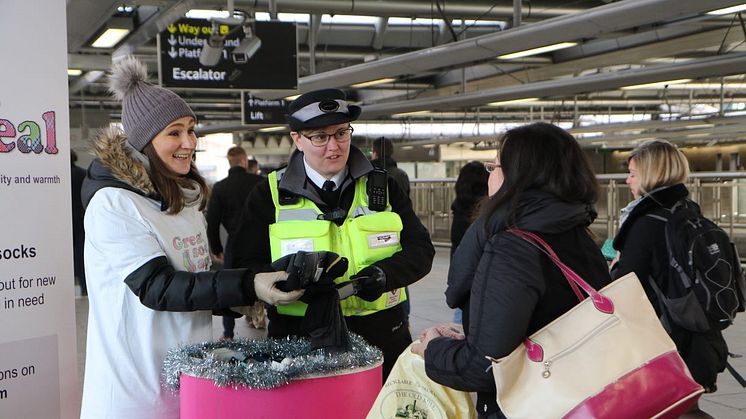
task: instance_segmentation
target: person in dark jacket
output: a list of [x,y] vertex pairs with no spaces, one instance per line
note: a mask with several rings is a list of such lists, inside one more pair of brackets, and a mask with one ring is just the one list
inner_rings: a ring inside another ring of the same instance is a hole
[[453,215],[450,233],[451,247],[451,256],[452,258],[467,229],[471,225],[475,218],[478,203],[488,196],[488,191],[487,186],[490,169],[496,168],[492,163],[488,169],[483,162],[473,161],[463,166],[460,170],[455,185],[455,198],[451,205]]
[[468,313],[463,326],[463,336],[453,332],[456,326],[442,325],[426,329],[420,337],[420,343],[413,346],[413,352],[424,356],[427,375],[436,382],[463,391],[477,392],[477,411],[481,418],[504,418],[497,405],[495,384],[486,357],[500,358],[508,355],[527,337],[569,310],[579,302],[562,273],[546,255],[505,229],[517,228],[536,233],[552,247],[560,259],[595,288],[601,288],[610,282],[606,261],[591,236],[587,228],[596,216],[594,205],[598,191],[598,184],[587,160],[575,139],[561,128],[545,123],[536,123],[509,130],[502,136],[495,165],[488,182],[490,198],[484,205],[480,216],[467,231],[454,257],[460,262],[451,266],[448,278],[447,303],[451,306],[463,306]]
[[[216,183],[213,187],[208,206],[206,218],[207,222],[207,236],[211,252],[217,260],[223,263],[223,268],[232,268],[230,252],[225,252],[220,238],[220,225],[224,227],[228,234],[227,240],[231,240],[231,236],[237,227],[243,205],[250,192],[263,177],[248,171],[248,157],[245,149],[239,146],[228,149],[227,156],[230,166],[228,177]],[[227,314],[223,319],[223,339],[230,339],[234,338],[235,318]],[[255,172],[257,167],[253,166]]]
[[161,385],[161,371],[167,350],[181,345],[210,340],[212,335],[212,311],[249,306],[259,299],[274,304],[290,303],[302,296],[302,291],[282,292],[274,284],[287,278],[286,272],[257,273],[248,269],[210,271],[210,258],[202,209],[206,203],[206,185],[193,162],[197,141],[194,129],[197,120],[189,106],[175,93],[148,83],[146,67],[134,58],[126,57],[114,65],[110,82],[112,90],[122,102],[122,132],[113,126],[105,130],[94,144],[97,157],[90,166],[83,186],[82,197],[85,208],[85,267],[88,281],[89,305],[85,374],[81,418],[163,419],[179,417],[179,399]]
[[402,191],[408,196],[410,196],[410,181],[406,172],[398,167],[397,163],[393,157],[394,151],[393,142],[389,139],[381,137],[373,141],[370,160],[374,167],[386,170],[389,176],[393,178]]
[[[663,290],[668,273],[668,254],[665,236],[665,223],[660,219],[649,216],[666,217],[673,206],[680,201],[688,198],[689,193],[685,185],[689,172],[688,162],[684,154],[674,145],[661,139],[639,145],[627,159],[629,174],[626,181],[635,199],[622,210],[619,231],[613,242],[614,248],[620,252],[618,261],[612,268],[612,277],[617,278],[635,272],[659,317],[666,316],[649,281],[654,280]],[[688,331],[669,321],[663,321],[666,328],[695,380],[703,386],[707,392],[715,392],[717,373],[724,371],[728,350],[721,331],[714,328],[705,334]],[[710,417],[695,405],[687,415],[691,417]]]
[[74,275],[79,282],[81,295],[86,296],[87,292],[84,264],[84,238],[83,215],[84,211],[81,196],[82,185],[86,175],[86,171],[75,164],[78,158],[76,152],[71,149],[71,183],[72,213],[74,264]]
[[259,169],[255,164],[252,171],[249,170],[249,162],[246,150],[239,146],[228,149],[227,156],[230,166],[228,177],[214,184],[208,205],[206,218],[208,224],[207,228],[208,240],[211,252],[217,260],[222,261],[225,268],[230,268],[230,252],[225,252],[220,237],[220,226],[222,225],[228,234],[228,240],[237,227],[240,220],[240,216],[243,205],[250,192],[263,178],[255,172]]
[[[472,161],[463,166],[460,170],[455,185],[455,191],[456,197],[451,205],[451,209],[453,214],[450,235],[451,244],[450,255],[452,260],[457,249],[466,231],[475,219],[478,208],[478,203],[488,196],[488,191],[487,186],[489,173],[496,168],[495,163],[488,163],[487,168],[484,163],[476,161]],[[453,321],[456,323],[463,323],[463,311],[460,307],[456,307],[454,313]]]
[[[383,211],[370,210],[365,185],[373,167],[362,152],[351,143],[353,127],[349,124],[359,116],[361,108],[346,101],[344,92],[336,89],[325,89],[306,93],[290,103],[287,118],[296,148],[287,165],[271,175],[253,190],[246,202],[241,224],[232,241],[234,265],[258,271],[266,270],[274,260],[299,250],[332,250],[351,260],[350,268],[339,281],[357,280],[360,286],[359,293],[341,301],[342,312],[348,328],[382,350],[384,357],[383,373],[385,378],[399,355],[411,342],[410,332],[405,326],[406,321],[402,302],[407,300],[402,288],[424,277],[430,270],[435,252],[427,230],[413,211],[411,201],[392,178],[387,179],[387,205]],[[301,306],[288,310],[270,306],[268,332],[269,337],[300,336],[309,335],[302,327],[307,308]],[[365,232],[352,226],[367,220]],[[386,223],[379,223],[374,220],[390,220]]]

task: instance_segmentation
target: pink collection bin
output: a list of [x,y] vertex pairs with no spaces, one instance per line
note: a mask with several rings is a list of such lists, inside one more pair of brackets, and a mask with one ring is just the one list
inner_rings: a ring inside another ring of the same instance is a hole
[[236,389],[229,387],[217,387],[212,380],[182,374],[180,378],[180,399],[181,419],[235,419],[239,418],[316,419],[342,418],[347,419],[365,418],[373,404],[382,386],[382,368],[380,364],[373,367],[327,376],[308,377],[291,381],[288,385],[266,390],[240,387]]

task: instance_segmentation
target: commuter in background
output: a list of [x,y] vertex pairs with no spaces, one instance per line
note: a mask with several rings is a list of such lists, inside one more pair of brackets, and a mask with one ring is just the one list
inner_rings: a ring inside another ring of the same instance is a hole
[[84,264],[84,241],[83,213],[84,211],[81,196],[81,190],[83,182],[86,176],[86,171],[75,164],[78,158],[76,152],[71,149],[71,185],[72,215],[73,239],[74,275],[79,284],[81,295],[86,296],[87,292]]
[[[397,162],[393,159],[394,149],[393,144],[391,140],[384,137],[380,137],[373,141],[370,159],[374,167],[386,170],[388,175],[392,178],[406,195],[411,198],[410,193],[410,183],[409,178],[406,172],[398,167]],[[407,300],[403,302],[403,307],[405,315],[405,327],[409,329],[409,318],[411,310],[411,300],[412,296],[409,288],[405,286],[405,291],[407,295]]]
[[[220,239],[220,225],[224,227],[228,234],[227,240],[231,240],[231,236],[237,227],[244,202],[253,188],[263,178],[257,174],[258,166],[255,160],[251,171],[249,169],[249,160],[246,152],[240,145],[228,149],[227,156],[230,166],[228,177],[214,184],[207,209],[207,236],[211,252],[217,261],[223,262],[223,268],[231,268],[231,256],[226,244],[224,255],[224,248]],[[235,318],[227,314],[223,319],[223,338],[229,340],[234,338]]]
[[146,67],[134,58],[128,56],[114,65],[110,82],[111,90],[122,103],[122,131],[113,127],[104,131],[94,144],[97,157],[91,165],[84,183],[82,195],[85,207],[85,265],[88,283],[89,303],[85,374],[81,419],[159,419],[179,417],[178,396],[162,386],[161,373],[166,352],[176,346],[212,340],[211,311],[251,305],[258,299],[275,304],[288,303],[300,297],[303,291],[281,292],[274,285],[288,277],[284,272],[256,273],[245,268],[212,272],[204,219],[201,210],[205,207],[207,186],[193,162],[197,140],[194,129],[196,118],[189,106],[175,93],[148,83]]
[[[235,266],[243,266],[258,270],[265,269],[273,261],[300,250],[312,251],[331,250],[351,260],[348,271],[336,282],[357,281],[358,293],[340,301],[343,316],[349,330],[360,335],[369,343],[381,349],[384,355],[383,373],[386,377],[399,355],[412,342],[402,305],[407,297],[403,288],[425,276],[430,270],[435,252],[428,233],[412,209],[411,201],[391,177],[379,177],[364,154],[351,143],[353,128],[351,124],[360,114],[361,108],[346,101],[344,92],[334,88],[305,93],[289,104],[287,119],[296,149],[291,155],[287,166],[272,173],[254,189],[246,202],[241,225],[232,242]],[[305,303],[298,302],[291,305],[269,308],[268,336],[308,335],[303,326],[307,309]],[[368,180],[378,187],[366,188]]]
[[[463,166],[460,170],[455,185],[455,191],[456,197],[451,205],[453,215],[450,234],[451,244],[450,254],[452,261],[456,250],[461,241],[463,236],[476,217],[476,212],[479,202],[488,196],[488,190],[487,185],[489,173],[483,163],[476,161],[472,161]],[[462,323],[463,317],[463,307],[456,307],[454,314],[454,322],[458,323]],[[490,168],[495,167],[490,164]]]
[[410,181],[406,172],[398,167],[397,162],[393,159],[394,149],[393,144],[391,140],[383,137],[381,137],[373,141],[370,160],[374,167],[386,170],[389,176],[393,178],[402,191],[408,196],[410,196]]
[[467,229],[472,223],[476,217],[479,203],[488,196],[488,189],[487,185],[489,176],[489,172],[482,162],[472,161],[463,166],[459,172],[455,185],[455,192],[456,196],[451,206],[453,216],[450,235],[451,243],[451,258],[454,253]]
[[[657,296],[649,281],[653,280],[659,287],[665,289],[665,281],[669,274],[668,253],[665,234],[666,224],[659,218],[669,216],[671,208],[689,195],[685,183],[689,174],[689,165],[685,155],[674,145],[662,139],[640,145],[627,158],[629,174],[626,181],[635,199],[622,210],[619,231],[614,240],[614,248],[620,252],[619,260],[612,268],[612,276],[618,278],[630,272],[635,272],[658,315],[663,315]],[[669,321],[668,326],[670,335],[695,380],[703,386],[706,392],[716,391],[716,380],[718,373],[724,370],[728,351],[721,330],[713,328],[705,333],[691,332]],[[687,417],[710,417],[695,405]]]
[[[576,305],[578,300],[562,273],[546,255],[506,229],[518,228],[535,233],[552,247],[561,260],[595,288],[601,288],[610,282],[607,264],[587,229],[596,216],[594,206],[598,192],[598,184],[587,160],[575,139],[563,129],[542,122],[510,129],[501,138],[496,160],[491,164],[488,184],[489,200],[483,204],[479,217],[468,229],[455,253],[454,259],[460,262],[450,266],[446,296],[450,306],[454,300],[468,299],[469,316],[465,316],[462,335],[456,332],[459,326],[441,325],[426,329],[420,337],[420,343],[413,346],[413,351],[424,356],[427,375],[436,382],[459,390],[477,392],[477,410],[481,418],[503,418],[496,402],[496,389],[489,362],[485,357],[501,358],[511,353],[528,336],[537,331]],[[453,290],[450,284],[459,284],[459,289]],[[469,284],[470,290],[464,290],[464,284]]]

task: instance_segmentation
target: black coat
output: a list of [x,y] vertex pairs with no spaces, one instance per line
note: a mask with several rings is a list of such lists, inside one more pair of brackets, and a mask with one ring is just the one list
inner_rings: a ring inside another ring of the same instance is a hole
[[[620,259],[612,268],[612,277],[618,278],[630,272],[635,272],[658,315],[663,315],[657,298],[649,282],[654,279],[662,288],[668,274],[668,253],[665,241],[665,223],[661,220],[647,215],[651,214],[666,217],[670,208],[679,201],[688,197],[688,190],[682,183],[673,186],[656,190],[646,196],[633,208],[620,228],[614,240],[614,248],[620,252]],[[719,329],[704,333],[694,333],[672,324],[670,335],[696,381],[708,389],[712,389],[716,381],[717,374],[724,370],[727,359],[727,346]]]
[[[495,398],[495,384],[486,355],[496,358],[504,357],[513,351],[524,339],[564,313],[577,304],[578,300],[559,269],[540,251],[516,236],[505,231],[504,211],[499,211],[486,222],[481,217],[468,229],[454,257],[460,263],[451,265],[446,294],[449,306],[468,307],[468,318],[464,319],[465,340],[457,340],[443,337],[432,340],[425,353],[426,370],[429,377],[437,382],[459,390],[478,392],[477,411],[484,416],[499,411]],[[536,233],[552,247],[562,261],[574,270],[592,286],[599,289],[608,284],[610,279],[604,257],[586,229],[595,216],[595,212],[591,206],[563,202],[549,193],[534,190],[524,193],[519,203],[516,227]]]
[[263,178],[258,175],[247,172],[243,167],[238,166],[230,168],[227,178],[215,183],[213,187],[207,210],[207,233],[210,249],[213,254],[223,254],[223,248],[220,238],[220,224],[224,226],[229,235],[236,229],[240,221],[240,216],[244,203],[252,190]]

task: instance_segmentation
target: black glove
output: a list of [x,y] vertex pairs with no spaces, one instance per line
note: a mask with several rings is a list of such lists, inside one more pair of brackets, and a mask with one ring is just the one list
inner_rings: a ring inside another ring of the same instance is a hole
[[316,252],[312,252],[298,251],[297,253],[284,256],[271,264],[272,268],[278,271],[285,271],[289,274],[287,280],[282,282],[277,283],[277,288],[283,291],[287,291],[301,289],[306,289],[310,284],[324,283],[328,282],[330,285],[336,277],[343,276],[347,269],[348,263],[347,259],[342,257],[335,253],[326,251]]
[[386,282],[386,274],[379,266],[372,265],[363,269],[359,272],[351,277],[350,280],[356,282],[355,287],[355,295],[356,295],[366,301],[372,302],[381,296],[385,290]]

